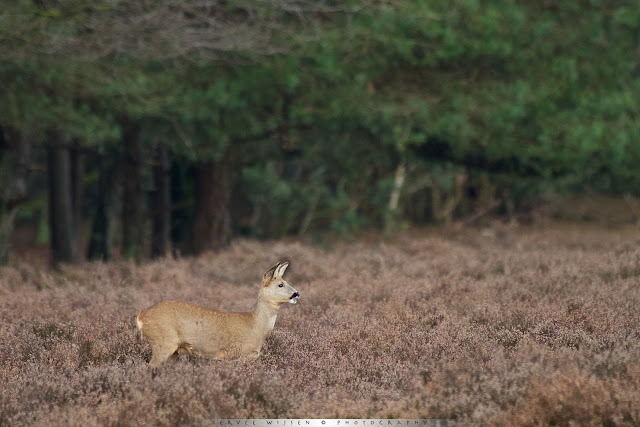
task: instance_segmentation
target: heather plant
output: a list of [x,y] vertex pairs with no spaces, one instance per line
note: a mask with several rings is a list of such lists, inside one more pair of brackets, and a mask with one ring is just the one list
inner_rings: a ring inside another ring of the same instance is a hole
[[[634,229],[618,230],[555,225],[542,229],[509,226],[491,234],[474,228],[461,231],[416,230],[384,241],[337,243],[329,250],[299,242],[237,240],[229,249],[195,258],[164,259],[139,265],[126,261],[88,263],[55,271],[19,260],[0,270],[0,425],[152,425],[205,424],[216,418],[336,418],[359,417],[448,418],[475,425],[636,425],[640,423],[640,290],[638,283],[640,234]],[[135,318],[140,309],[166,299],[182,300],[230,311],[249,311],[255,302],[255,288],[264,267],[280,259],[291,259],[288,278],[304,296],[294,308],[284,306],[258,360],[217,361],[183,356],[175,364],[161,365],[154,377],[148,365],[152,351],[136,330]]]

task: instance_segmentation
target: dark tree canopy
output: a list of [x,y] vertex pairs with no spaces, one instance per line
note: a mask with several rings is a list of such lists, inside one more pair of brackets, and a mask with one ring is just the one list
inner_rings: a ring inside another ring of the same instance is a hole
[[[91,248],[94,257],[108,258],[111,244],[122,244],[122,253],[136,258],[167,253],[169,249],[195,252],[223,247],[233,235],[275,236],[353,231],[363,227],[446,221],[496,205],[517,206],[550,190],[560,194],[590,191],[633,196],[640,192],[639,62],[640,12],[635,2],[606,0],[598,2],[422,1],[394,2],[371,1],[253,0],[232,1],[10,0],[0,9],[0,163],[0,181],[10,189],[30,179],[28,199],[2,192],[0,254],[5,252],[17,205],[25,206],[19,217],[36,222],[43,205],[34,201],[61,193],[64,199],[48,201],[53,228],[67,223],[69,231],[50,230],[54,248]],[[82,239],[75,230],[81,222],[92,222],[91,245],[59,240]],[[66,149],[82,154],[64,162]],[[68,163],[69,172],[57,170]]]

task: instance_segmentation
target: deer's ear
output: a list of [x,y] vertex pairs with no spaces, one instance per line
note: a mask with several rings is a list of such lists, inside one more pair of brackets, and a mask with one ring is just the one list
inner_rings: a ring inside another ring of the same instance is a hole
[[267,286],[274,277],[274,274],[276,270],[279,266],[279,264],[272,267],[264,273],[262,280],[263,286]]
[[264,286],[268,286],[272,279],[281,278],[289,264],[289,262],[285,261],[279,263],[268,270],[263,274],[262,282]]
[[274,278],[281,278],[289,265],[289,262],[285,261],[279,263],[276,267],[274,274],[273,273]]

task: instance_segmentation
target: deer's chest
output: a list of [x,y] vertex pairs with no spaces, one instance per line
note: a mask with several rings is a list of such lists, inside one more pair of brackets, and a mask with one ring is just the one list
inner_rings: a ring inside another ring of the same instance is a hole
[[267,325],[268,325],[268,329],[269,331],[273,330],[273,329],[275,325],[276,320],[276,316],[275,315],[269,317]]

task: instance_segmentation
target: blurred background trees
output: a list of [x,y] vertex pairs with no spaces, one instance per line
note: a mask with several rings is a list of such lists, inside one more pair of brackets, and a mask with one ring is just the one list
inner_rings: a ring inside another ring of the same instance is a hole
[[53,262],[111,258],[113,247],[134,260],[176,252],[197,253],[222,247],[235,235],[278,237],[286,235],[321,236],[323,232],[352,233],[362,228],[448,222],[490,210],[510,214],[549,191],[559,194],[590,192],[634,196],[640,190],[640,11],[634,2],[621,0],[549,2],[508,1],[246,0],[241,1],[7,0],[0,13],[0,262],[6,262],[15,221],[33,225],[40,243],[50,244]]

